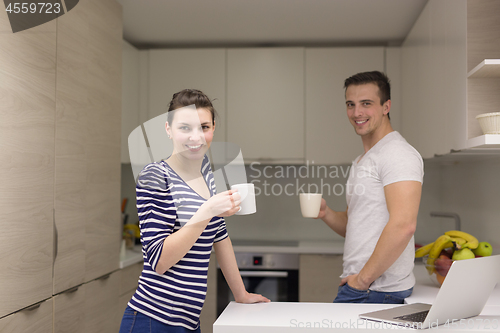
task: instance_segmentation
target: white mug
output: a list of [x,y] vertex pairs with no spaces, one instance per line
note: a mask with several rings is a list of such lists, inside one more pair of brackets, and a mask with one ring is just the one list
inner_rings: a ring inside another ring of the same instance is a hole
[[300,193],[300,204],[301,210],[303,217],[310,218],[317,218],[319,214],[321,204],[322,194],[320,193]]
[[240,184],[232,185],[230,189],[237,189],[241,197],[240,211],[237,212],[236,215],[243,215],[252,214],[256,212],[256,207],[254,183],[246,183],[244,184]]

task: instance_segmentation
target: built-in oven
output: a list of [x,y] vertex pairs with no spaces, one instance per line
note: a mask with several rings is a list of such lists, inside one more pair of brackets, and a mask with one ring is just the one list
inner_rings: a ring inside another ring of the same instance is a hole
[[[247,291],[251,293],[261,294],[272,301],[279,302],[297,302],[299,294],[299,255],[296,253],[262,253],[236,252],[235,254],[240,274]],[[217,317],[221,314],[230,301],[234,301],[234,298],[219,266],[217,272]]]

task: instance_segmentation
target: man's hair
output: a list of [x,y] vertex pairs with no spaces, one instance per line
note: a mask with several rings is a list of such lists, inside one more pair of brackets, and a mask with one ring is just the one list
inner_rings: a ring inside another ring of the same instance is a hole
[[[381,106],[387,101],[391,99],[391,95],[390,82],[388,77],[383,73],[379,71],[371,71],[369,72],[364,72],[358,73],[346,79],[344,83],[344,88],[346,89],[352,85],[358,85],[372,83],[377,85],[379,89],[379,94]],[[390,119],[389,113],[388,115],[389,119]]]

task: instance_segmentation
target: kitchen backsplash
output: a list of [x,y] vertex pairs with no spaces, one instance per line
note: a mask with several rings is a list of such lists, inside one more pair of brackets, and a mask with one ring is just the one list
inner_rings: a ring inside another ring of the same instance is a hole
[[[267,165],[256,163],[246,166],[247,180],[255,184],[256,194],[257,213],[243,216],[233,216],[225,219],[231,239],[292,240],[311,240],[326,241],[343,239],[330,229],[320,220],[302,218],[300,211],[298,192],[320,192],[333,210],[344,210],[346,206],[345,186],[351,165],[327,166],[320,166],[308,161],[306,165]],[[450,158],[444,163],[440,159],[426,160],[424,182],[417,228],[415,235],[416,242],[423,243],[432,241],[443,232],[454,227],[454,221],[450,219],[430,217],[430,211],[447,211],[459,214],[462,221],[462,230],[469,232],[499,248],[500,243],[494,235],[500,235],[500,179],[498,172],[500,165],[500,157],[478,158],[462,158],[458,162]],[[128,222],[138,221],[135,205],[135,186],[130,164],[122,164],[122,196],[129,199],[126,212],[129,216]]]

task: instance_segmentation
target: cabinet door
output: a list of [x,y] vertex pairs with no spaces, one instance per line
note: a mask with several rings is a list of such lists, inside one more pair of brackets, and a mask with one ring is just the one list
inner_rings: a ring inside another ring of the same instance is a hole
[[121,117],[121,93],[122,20],[122,9],[120,4],[114,0],[91,0],[82,3],[78,6],[87,6],[89,14],[87,18],[89,24],[87,54],[88,59],[87,94],[88,102],[86,136],[86,157],[87,179],[85,191],[85,207],[86,211],[85,238],[86,263],[85,268],[85,281],[90,281],[118,269],[121,237],[120,199],[121,165],[120,161]]
[[242,48],[242,49],[227,49],[227,138],[228,142],[239,144],[245,162],[258,161],[273,163],[300,163],[304,161],[304,48]]
[[350,48],[306,48],[306,115],[305,119],[306,127],[306,159],[309,163],[322,164],[350,164],[363,151],[361,139],[355,132],[347,117],[345,103],[345,95],[343,87],[345,79],[359,72],[378,70],[384,72],[384,49],[380,47],[354,47]]
[[[52,332],[53,328],[53,299],[49,299],[34,306],[0,319],[0,332],[5,333],[43,333]],[[68,332],[75,332],[73,331],[65,331]]]
[[[52,296],[53,225],[54,187],[54,139],[56,59],[56,35],[55,22],[28,31],[14,34],[3,30],[0,34],[0,102],[0,143],[0,202],[1,220],[0,253],[0,317]],[[0,11],[0,23],[8,22],[6,11]]]
[[85,329],[85,285],[76,287],[68,291],[53,297],[54,307],[54,333],[88,333]]
[[85,291],[84,320],[85,333],[99,333],[118,332],[123,311],[122,309],[118,309],[118,305],[120,284],[120,275],[116,272],[107,276],[90,282],[83,285]]
[[303,254],[300,257],[299,284],[299,302],[332,302],[335,298],[337,294],[340,281],[340,276],[343,270],[342,266],[343,262],[342,255]]
[[64,15],[57,19],[58,28],[57,41],[56,117],[55,164],[55,193],[54,198],[57,251],[54,263],[54,295],[83,283],[85,274],[85,193],[87,180],[86,151],[87,116],[89,109],[87,101],[87,90],[88,35],[89,23],[87,18],[88,10],[88,3],[82,3],[72,10],[70,15]]
[[214,141],[225,141],[225,102],[226,96],[225,73],[225,49],[181,49],[177,50],[150,50],[149,65],[149,120],[159,115],[166,113],[168,109],[168,105],[172,98],[173,94],[187,88],[196,89],[200,90],[213,100],[213,104],[219,116],[216,120],[216,127]]

